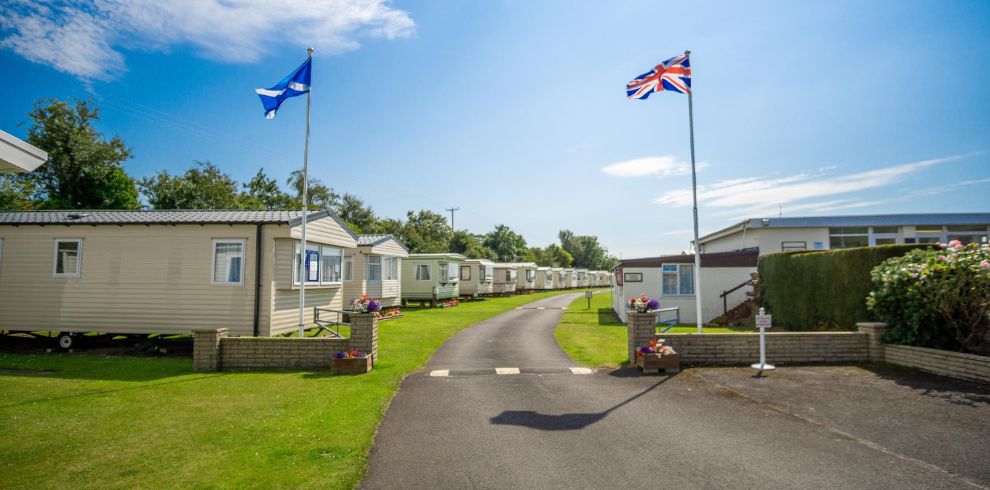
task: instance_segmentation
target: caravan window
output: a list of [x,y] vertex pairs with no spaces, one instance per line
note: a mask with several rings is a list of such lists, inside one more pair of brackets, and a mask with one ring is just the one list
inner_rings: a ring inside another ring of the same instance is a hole
[[367,280],[372,281],[380,281],[382,277],[381,273],[382,269],[381,256],[367,256]]
[[531,282],[535,280],[536,272],[535,270],[526,270],[526,280],[527,282]]
[[494,272],[494,266],[479,266],[479,273],[483,268],[484,274],[482,280],[485,282],[490,282],[493,280]]
[[470,266],[461,266],[460,271],[460,278],[463,280],[470,280],[471,278],[471,270]]
[[343,281],[349,281],[353,280],[353,256],[345,256],[343,263]]
[[80,273],[80,265],[82,249],[82,239],[55,239],[54,264],[54,275],[57,277],[79,277]]
[[340,248],[323,245],[321,248],[321,284],[331,284],[341,282],[342,270],[341,272],[342,254],[342,249]]
[[[245,240],[214,240],[212,285],[243,285],[244,252]],[[58,274],[58,268],[55,273]]]
[[383,274],[385,280],[398,280],[399,269],[398,264],[399,259],[396,257],[383,257]]
[[[306,249],[305,266],[305,275],[307,284],[319,284],[320,272],[320,245],[313,243],[307,243]],[[303,260],[300,253],[300,242],[295,242],[295,259],[293,269],[293,283],[299,285],[299,268]]]
[[458,280],[459,276],[458,271],[459,273],[459,267],[457,263],[450,263],[448,266],[448,277],[450,281],[454,281]]
[[431,280],[430,266],[427,264],[419,264],[416,268],[415,279],[418,280],[427,281]]
[[694,279],[693,272],[694,266],[691,264],[662,264],[662,292],[664,296],[694,295]]

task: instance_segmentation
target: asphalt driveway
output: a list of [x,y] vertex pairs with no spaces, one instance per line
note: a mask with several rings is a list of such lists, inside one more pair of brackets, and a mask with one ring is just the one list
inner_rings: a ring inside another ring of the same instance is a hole
[[368,488],[628,488],[655,487],[712,488],[987,488],[990,484],[990,388],[907,371],[877,367],[785,367],[761,379],[745,368],[688,369],[674,376],[641,376],[629,370],[583,374],[558,347],[551,333],[574,294],[545,300],[480,323],[458,334],[436,353],[424,372],[406,378],[380,427],[364,485]]

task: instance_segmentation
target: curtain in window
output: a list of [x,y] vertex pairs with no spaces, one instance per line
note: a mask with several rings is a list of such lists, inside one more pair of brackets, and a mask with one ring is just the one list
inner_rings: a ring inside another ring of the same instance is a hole
[[416,272],[415,276],[416,280],[430,280],[430,270],[429,265],[422,264],[417,266]]
[[57,246],[56,261],[56,274],[74,275],[78,273],[78,254],[79,242],[58,242]]
[[343,266],[343,279],[347,281],[353,280],[353,257],[348,256],[344,259]]
[[215,247],[214,270],[214,278],[215,282],[226,283],[240,283],[242,270],[242,243],[226,242],[228,243],[216,243]]
[[380,281],[382,277],[381,272],[382,272],[381,257],[379,256],[369,256],[367,264],[367,280],[372,281]]
[[321,276],[323,282],[341,282],[342,254],[342,250],[335,247],[321,246]]
[[694,294],[694,284],[693,265],[680,265],[679,270],[680,277],[679,284],[679,294],[684,295],[690,295]]

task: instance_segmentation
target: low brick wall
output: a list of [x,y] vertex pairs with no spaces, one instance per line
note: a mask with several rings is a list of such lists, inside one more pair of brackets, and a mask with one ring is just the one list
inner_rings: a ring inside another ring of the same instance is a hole
[[949,377],[985,383],[990,383],[990,357],[980,356],[949,351],[918,347],[887,344],[884,348],[884,354],[886,362]]
[[[833,363],[863,362],[869,360],[869,335],[861,332],[783,332],[766,334],[767,363],[775,364]],[[759,333],[701,334],[674,334],[668,333],[654,336],[662,338],[678,352],[682,363],[712,365],[743,365],[759,362]]]
[[337,353],[353,349],[370,354],[373,365],[377,360],[377,320],[371,315],[352,315],[350,339],[327,338],[251,337],[229,337],[227,328],[194,331],[194,372],[290,369],[311,370],[330,370],[331,360]]

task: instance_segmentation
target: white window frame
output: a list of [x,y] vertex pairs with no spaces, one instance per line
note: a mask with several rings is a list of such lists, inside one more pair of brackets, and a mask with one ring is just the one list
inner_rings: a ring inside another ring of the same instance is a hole
[[494,278],[494,266],[486,265],[479,265],[479,282],[492,282]]
[[536,270],[528,269],[530,270],[526,270],[526,276],[525,282],[533,282],[536,280],[537,272]]
[[[53,277],[60,278],[77,278],[81,276],[81,265],[83,250],[83,239],[79,238],[57,238],[54,240],[53,255]],[[58,257],[58,247],[60,243],[71,243],[71,242],[78,243],[77,251],[75,273],[57,273]]]
[[[418,281],[432,281],[432,268],[430,264],[416,264],[416,268],[414,272],[414,279]],[[423,278],[421,273],[425,269],[427,278]]]
[[[627,282],[643,282],[643,273],[637,272],[623,272],[623,279],[624,283]],[[634,280],[633,277],[637,277]]]
[[[696,287],[694,273],[694,268],[693,264],[684,264],[677,263],[673,264],[661,264],[660,285],[661,296],[694,297]],[[677,285],[677,289],[676,293],[669,293],[664,290],[664,276],[668,274],[675,274],[677,278],[676,285]],[[680,289],[682,275],[685,274],[684,269],[687,269],[691,271],[689,274],[692,280],[692,293],[681,293]],[[665,270],[668,267],[675,267],[677,271]]]
[[[304,260],[305,256],[297,253],[301,248],[301,241],[295,241],[293,246],[292,275],[292,284],[295,286],[300,286],[300,279],[298,276],[300,272],[300,262],[295,261],[298,254],[299,260],[304,264]],[[307,249],[315,248],[318,257],[316,266],[317,272],[317,279],[314,281],[306,280],[306,285],[320,286],[322,259],[320,244],[307,240]]]
[[[343,248],[330,245],[320,244],[320,260],[318,266],[320,267],[319,280],[321,285],[339,285],[342,283],[343,275]],[[340,274],[341,280],[333,281],[325,279],[324,269],[325,265],[325,257],[341,257],[341,269]],[[334,254],[327,254],[325,250],[336,250],[340,253]]]
[[354,255],[343,256],[342,263],[342,281],[347,282],[353,281],[354,259]]
[[[218,286],[244,286],[246,267],[246,246],[247,240],[242,238],[217,238],[212,240],[211,256],[211,285]],[[241,248],[240,255],[240,271],[239,275],[240,281],[238,282],[218,281],[216,277],[216,264],[217,246],[221,244],[235,244],[239,244]]]
[[781,252],[798,251],[807,251],[807,241],[781,241]]
[[[461,265],[460,268],[459,277],[463,280],[467,281],[471,279],[471,266],[469,265]],[[465,269],[467,273],[465,276]]]
[[[378,255],[367,255],[366,259],[365,276],[367,281],[372,282],[381,282],[383,278],[384,262],[382,256]],[[373,265],[376,265],[378,269],[378,279],[372,278],[371,271]],[[374,264],[372,259],[378,260]]]
[[400,281],[401,259],[398,257],[387,257],[386,263],[388,263],[386,279],[394,281]]

